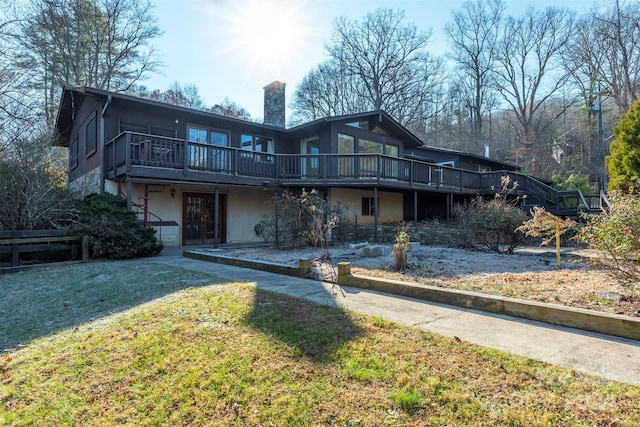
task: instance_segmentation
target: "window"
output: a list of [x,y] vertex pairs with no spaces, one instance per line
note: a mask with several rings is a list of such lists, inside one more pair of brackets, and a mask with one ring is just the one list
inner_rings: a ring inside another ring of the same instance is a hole
[[241,147],[243,150],[260,152],[265,153],[274,153],[275,151],[274,143],[273,139],[265,137],[259,136],[254,137],[253,135],[241,134]]
[[358,153],[375,154],[382,154],[383,150],[383,144],[376,142],[363,139],[358,139]]
[[75,169],[78,165],[78,148],[79,143],[78,140],[78,136],[77,134],[71,143],[70,148],[70,169]]
[[304,154],[301,158],[302,166],[302,177],[312,176],[319,177],[319,153],[320,155],[319,138],[317,135],[312,137],[301,140],[301,154]]
[[214,130],[210,130],[210,142],[212,145],[221,146],[228,146],[229,144],[229,137],[228,132]]
[[194,142],[199,144],[190,144],[190,166],[198,169],[220,171],[228,171],[230,168],[230,157],[226,149],[214,147],[227,147],[229,144],[229,133],[224,131],[195,126],[188,126],[188,138],[189,142]]
[[274,153],[274,144],[273,139],[259,136],[256,136],[255,140],[255,144],[254,151],[266,153]]
[[206,143],[207,141],[207,130],[203,128],[192,127],[190,126],[188,130],[188,138],[190,142]]
[[342,134],[338,134],[338,154],[343,155],[339,157],[339,176],[344,177],[352,177],[354,174],[354,157],[350,155],[355,153],[355,139],[353,136]]
[[[197,169],[205,169],[207,161],[207,152],[206,147],[196,144],[189,144],[189,153],[190,157],[189,162],[190,167]],[[188,141],[194,143],[207,143],[207,129],[192,126],[188,126]]]
[[85,145],[85,152],[87,157],[96,152],[97,150],[97,132],[96,119],[95,114],[86,126]]
[[210,130],[209,139],[210,144],[215,147],[209,148],[210,156],[211,168],[216,171],[226,171],[231,172],[230,156],[227,148],[214,148],[217,147],[227,147],[229,144],[229,136],[228,132],[216,130]]
[[241,137],[241,148],[244,150],[253,151],[253,136],[251,135],[242,134]]
[[362,200],[362,216],[374,216],[375,214],[375,199],[373,198],[367,197],[363,197]]
[[389,156],[398,157],[399,149],[398,151],[398,146],[387,144],[386,144],[384,148],[384,154]]

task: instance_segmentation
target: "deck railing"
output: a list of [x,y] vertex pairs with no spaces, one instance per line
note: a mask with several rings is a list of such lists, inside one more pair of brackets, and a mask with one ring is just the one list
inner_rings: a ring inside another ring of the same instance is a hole
[[267,180],[271,183],[291,185],[295,181],[332,185],[340,182],[361,183],[375,183],[398,187],[485,194],[500,192],[503,177],[507,174],[516,185],[514,194],[527,194],[532,204],[539,202],[558,212],[575,210],[588,203],[580,192],[560,192],[534,178],[511,171],[475,172],[412,159],[400,158],[378,154],[279,154],[250,151],[232,147],[213,145],[133,132],[123,132],[107,143],[105,149],[107,175],[120,176],[130,171],[135,167],[151,167],[183,170],[185,176],[197,171]]

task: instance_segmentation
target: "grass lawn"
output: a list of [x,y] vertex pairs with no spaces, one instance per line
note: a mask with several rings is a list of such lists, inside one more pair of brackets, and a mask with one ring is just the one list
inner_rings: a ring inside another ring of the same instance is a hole
[[640,388],[605,380],[398,325],[389,322],[262,291],[244,284],[218,283],[212,277],[139,260],[75,265],[0,277],[1,338],[4,348],[29,341],[27,347],[0,354],[0,424],[37,426],[94,425],[192,425],[285,426],[318,425],[344,426],[501,425],[640,426]]

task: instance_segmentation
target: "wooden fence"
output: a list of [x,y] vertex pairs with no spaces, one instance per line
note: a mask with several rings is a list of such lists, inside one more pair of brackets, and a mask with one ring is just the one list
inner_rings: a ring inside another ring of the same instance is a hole
[[[61,257],[67,260],[75,260],[80,259],[84,262],[89,261],[89,244],[87,236],[72,236],[66,235],[64,230],[15,230],[11,231],[0,231],[0,256],[3,260],[0,266],[19,267],[22,263],[20,254],[31,254],[29,258],[34,258],[33,254],[45,252],[67,252],[66,256]],[[9,264],[6,254],[11,254],[11,259]],[[33,263],[38,263],[36,259]]]

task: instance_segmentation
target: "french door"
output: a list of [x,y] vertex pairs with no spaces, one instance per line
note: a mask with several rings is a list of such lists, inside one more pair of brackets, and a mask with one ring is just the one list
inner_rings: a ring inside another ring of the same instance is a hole
[[216,236],[216,215],[215,196],[212,194],[188,193],[183,193],[183,231],[182,235],[183,245],[188,245],[226,243],[226,210],[226,194],[219,194],[217,210],[218,214],[217,237]]

